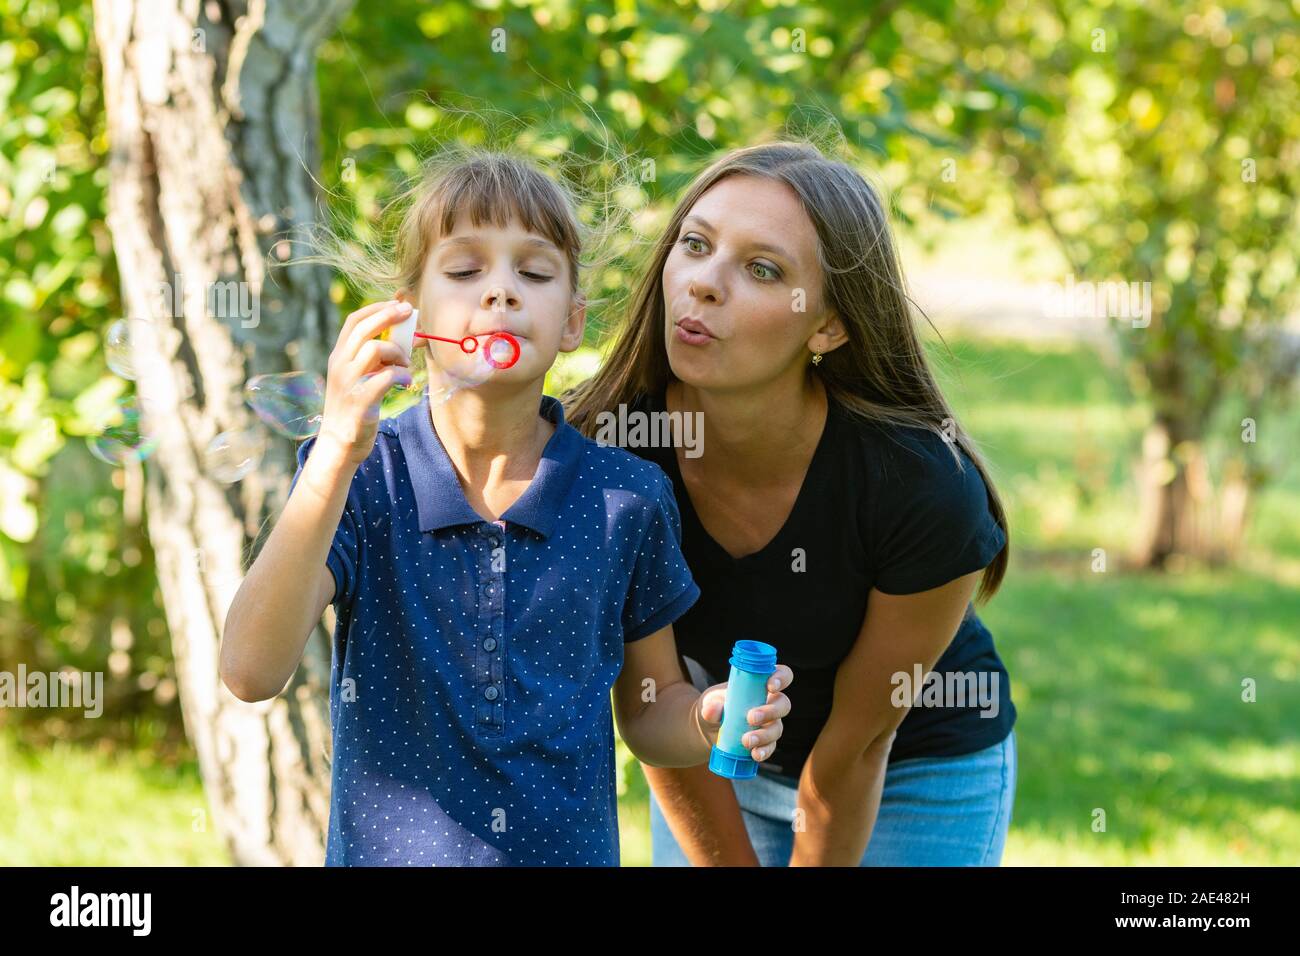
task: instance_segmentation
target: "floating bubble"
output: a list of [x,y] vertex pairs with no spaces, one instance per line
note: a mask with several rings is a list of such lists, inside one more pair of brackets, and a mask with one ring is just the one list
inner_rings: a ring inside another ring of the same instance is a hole
[[87,437],[87,443],[90,450],[96,457],[110,464],[119,465],[131,460],[141,461],[148,457],[157,447],[157,437],[148,434],[145,429],[140,404],[135,396],[126,396],[116,399],[112,410],[106,418],[101,434]]
[[245,399],[261,420],[278,433],[296,440],[304,439],[318,433],[323,416],[325,387],[324,379],[317,373],[301,371],[286,373],[273,373],[258,375],[248,381],[244,388]]
[[129,380],[135,380],[135,370],[132,362],[130,338],[130,322],[125,319],[118,319],[111,323],[105,332],[104,341],[105,360],[110,370],[122,378]]
[[445,403],[455,394],[460,391],[459,387],[449,385],[437,387],[431,385],[425,393],[430,408],[436,407]]
[[113,373],[126,380],[137,380],[140,371],[136,366],[136,360],[133,345],[147,350],[155,346],[147,320],[139,318],[124,318],[113,321],[106,329],[104,335],[104,351],[106,364]]
[[448,387],[457,389],[474,387],[488,380],[496,369],[487,359],[487,349],[477,347],[473,352],[467,353],[458,348],[439,348],[430,350],[430,359],[428,363],[431,388]]
[[382,400],[382,408],[381,417],[385,418],[397,416],[407,409],[420,402],[428,378],[423,371],[418,369],[411,369],[412,375],[412,382],[409,386],[396,385],[388,391]]
[[204,453],[204,467],[208,474],[215,480],[224,484],[232,484],[241,480],[260,463],[266,448],[266,434],[259,426],[221,432],[210,441]]
[[[367,420],[373,420],[383,417],[390,417],[417,403],[419,399],[419,387],[415,380],[414,370],[407,369],[412,373],[412,381],[409,386],[396,382],[367,408]],[[386,366],[376,371],[363,374],[352,388],[352,393],[358,393],[366,390],[369,383],[377,376],[387,374],[392,366]]]

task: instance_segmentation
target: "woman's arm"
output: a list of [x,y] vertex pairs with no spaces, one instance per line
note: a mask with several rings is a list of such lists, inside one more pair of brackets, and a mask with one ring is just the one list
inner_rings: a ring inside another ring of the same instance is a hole
[[935,588],[914,594],[890,595],[872,588],[860,635],[837,671],[831,712],[802,770],[799,785],[791,866],[857,866],[866,850],[879,808],[889,752],[896,731],[911,707],[911,699],[899,708],[891,704],[897,673],[911,674],[918,663],[927,674],[952,641],[982,572],[975,571]]

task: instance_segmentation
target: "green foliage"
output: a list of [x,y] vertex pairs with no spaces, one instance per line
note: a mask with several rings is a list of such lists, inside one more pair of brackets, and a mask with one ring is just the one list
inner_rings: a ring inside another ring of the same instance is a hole
[[[0,260],[7,265],[0,279],[0,665],[11,670],[21,661],[32,671],[65,668],[105,671],[106,709],[124,735],[140,736],[129,724],[135,718],[178,720],[166,629],[156,589],[152,557],[139,506],[139,474],[113,470],[90,455],[81,436],[96,432],[98,411],[130,384],[107,373],[100,344],[104,329],[122,308],[104,207],[108,174],[100,70],[94,51],[88,2],[0,2]],[[86,721],[60,721],[56,716],[46,729],[53,733],[110,735],[113,728]],[[12,719],[43,720],[48,712],[8,712]]]
[[[318,72],[323,104],[321,182],[364,234],[375,221],[398,176],[413,173],[424,154],[446,140],[514,146],[545,160],[566,151],[569,165],[599,181],[625,160],[637,187],[613,199],[629,204],[636,241],[614,248],[611,262],[588,280],[587,295],[603,305],[589,309],[589,342],[613,319],[636,278],[639,247],[658,233],[677,194],[712,158],[735,146],[779,134],[807,137],[856,164],[892,192],[898,215],[909,221],[931,207],[940,173],[938,161],[923,166],[918,159],[991,121],[980,76],[958,69],[963,56],[957,18],[990,16],[997,4],[932,0],[881,17],[855,3],[797,4],[758,0],[739,3],[629,2],[567,3],[556,0],[434,5],[398,0],[379,18],[358,7],[321,49]],[[337,290],[345,313],[361,303],[349,289]],[[588,219],[601,211],[588,205]]]
[[[1151,282],[1151,326],[1116,321],[1134,395],[1191,440],[1218,433],[1221,453],[1257,459],[1267,447],[1273,461],[1252,460],[1252,474],[1259,479],[1275,473],[1287,450],[1263,433],[1277,434],[1281,411],[1293,403],[1300,344],[1279,333],[1299,304],[1300,210],[1300,41],[1295,30],[1297,5],[1264,0],[1206,1],[1175,5],[1125,2],[1078,8],[1047,4],[1009,5],[988,21],[970,21],[967,61],[994,94],[990,110],[999,121],[1027,122],[1033,131],[989,125],[978,137],[996,163],[998,190],[1006,186],[1025,220],[1048,223],[1078,281]],[[990,194],[990,176],[976,164],[950,190],[968,197]],[[1239,435],[1243,415],[1260,419],[1260,444],[1244,444]],[[1030,98],[1007,90],[1037,89]]]

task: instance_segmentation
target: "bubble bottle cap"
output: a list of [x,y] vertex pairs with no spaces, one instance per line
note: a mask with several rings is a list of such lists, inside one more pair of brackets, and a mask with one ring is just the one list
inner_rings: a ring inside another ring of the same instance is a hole
[[380,338],[395,343],[402,351],[408,362],[412,355],[416,331],[418,327],[419,309],[412,309],[410,315],[402,322],[387,328],[381,333]]

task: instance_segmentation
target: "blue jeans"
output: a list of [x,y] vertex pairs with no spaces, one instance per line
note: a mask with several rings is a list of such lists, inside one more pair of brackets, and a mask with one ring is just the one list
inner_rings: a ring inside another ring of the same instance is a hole
[[[983,750],[953,757],[919,757],[888,763],[878,816],[860,866],[997,866],[1000,862],[1012,814],[1016,776],[1015,730],[1004,741]],[[792,824],[798,787],[762,772],[752,780],[732,781],[750,840],[762,866],[787,866],[795,838]],[[652,791],[650,800],[653,866],[686,866],[690,864],[671,832]]]

